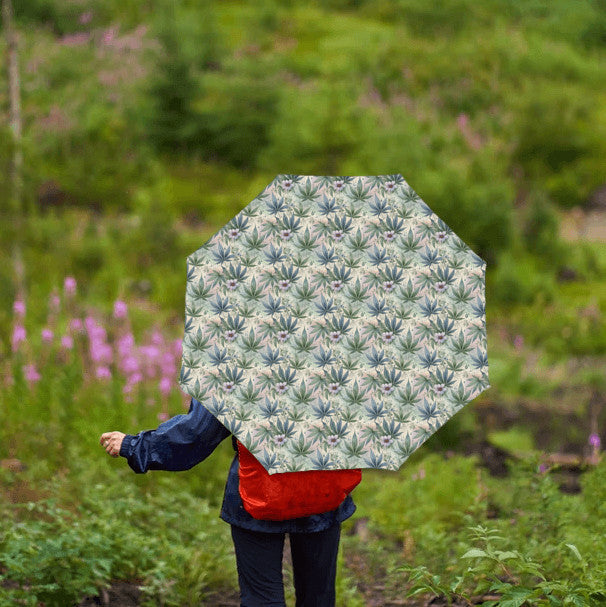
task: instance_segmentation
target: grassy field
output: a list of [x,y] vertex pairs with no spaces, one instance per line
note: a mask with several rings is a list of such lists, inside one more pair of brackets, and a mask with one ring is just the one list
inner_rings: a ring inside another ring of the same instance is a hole
[[[238,605],[236,570],[228,525],[217,518],[233,450],[226,440],[208,460],[188,472],[135,475],[122,459],[109,459],[97,442],[108,429],[135,433],[188,410],[189,400],[177,387],[184,314],[186,258],[280,173],[333,175],[402,174],[423,200],[488,262],[486,290],[490,389],[459,412],[395,473],[368,471],[354,494],[358,511],[344,524],[337,585],[339,606],[499,605],[504,606],[606,605],[605,490],[606,465],[601,454],[606,422],[606,221],[602,210],[585,211],[606,175],[606,13],[602,1],[426,0],[207,1],[133,0],[14,0],[23,130],[21,141],[12,142],[7,70],[0,77],[0,606],[55,607],[105,605],[148,606]],[[22,191],[15,201],[10,177],[15,145],[23,152]],[[285,556],[287,598],[293,605],[292,570]],[[21,250],[24,273],[20,277],[12,252]],[[2,57],[8,57],[7,37],[1,36]]]

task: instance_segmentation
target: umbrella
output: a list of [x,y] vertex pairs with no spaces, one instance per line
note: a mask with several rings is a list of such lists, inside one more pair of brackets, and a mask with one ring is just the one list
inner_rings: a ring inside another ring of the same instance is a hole
[[367,468],[395,470],[454,414],[489,386],[485,313],[485,262],[423,202],[400,174],[371,176],[326,176],[278,174],[262,192],[188,258],[183,355],[178,385],[188,394],[198,400],[241,441],[270,474],[295,471]]

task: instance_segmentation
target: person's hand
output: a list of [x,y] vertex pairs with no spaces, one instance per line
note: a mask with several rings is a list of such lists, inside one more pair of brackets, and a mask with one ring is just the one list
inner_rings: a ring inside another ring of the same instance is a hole
[[111,432],[107,432],[102,434],[100,438],[100,443],[105,449],[107,453],[113,457],[118,457],[120,450],[125,434],[116,430]]

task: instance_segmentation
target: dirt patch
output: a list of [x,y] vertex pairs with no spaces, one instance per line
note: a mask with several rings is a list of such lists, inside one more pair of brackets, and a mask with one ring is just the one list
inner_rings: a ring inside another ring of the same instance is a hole
[[103,591],[100,596],[92,597],[85,597],[78,605],[78,607],[91,607],[95,606],[112,607],[138,607],[141,596],[141,592],[138,587],[138,583],[123,581],[117,581],[111,584],[109,589]]
[[[98,596],[92,596],[86,597],[79,603],[77,607],[139,607],[142,598],[142,594],[139,588],[141,581],[116,581],[111,584],[110,588],[104,591]],[[201,603],[207,607],[239,607],[240,604],[239,593],[232,590],[218,591],[207,595]]]

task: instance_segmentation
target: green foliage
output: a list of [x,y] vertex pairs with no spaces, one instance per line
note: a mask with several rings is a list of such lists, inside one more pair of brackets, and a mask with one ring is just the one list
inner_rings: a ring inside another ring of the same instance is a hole
[[507,249],[499,254],[497,266],[492,275],[492,280],[487,283],[487,298],[506,304],[530,304],[538,300],[542,304],[554,301],[556,290],[555,278],[552,272],[541,270],[536,259],[527,254],[515,253]]
[[75,511],[61,507],[53,497],[11,508],[5,505],[0,533],[0,561],[5,569],[1,579],[12,582],[2,588],[0,598],[10,602],[25,598],[32,606],[43,600],[50,607],[71,604],[86,595],[95,595],[113,579],[140,578],[146,605],[197,605],[211,587],[233,587],[235,583],[228,528],[205,501],[182,492],[174,494],[166,485],[161,493],[151,496],[126,485],[111,484],[108,478],[101,483],[88,485]]
[[516,120],[513,134],[515,146],[511,161],[520,165],[527,180],[542,187],[558,202],[564,206],[574,206],[580,204],[597,185],[595,160],[603,154],[604,127],[598,122],[596,112],[597,96],[579,96],[576,87],[559,83],[543,83],[529,91],[527,95],[520,96],[516,106]]
[[[452,582],[445,581],[442,575],[431,573],[425,565],[416,566],[404,565],[399,569],[409,574],[413,584],[406,594],[408,597],[431,592],[443,597],[451,604],[453,600],[461,599],[474,604],[473,597],[495,592],[500,598],[481,602],[486,606],[517,607],[524,605],[554,605],[561,606],[570,604],[582,606],[601,605],[606,598],[606,585],[583,575],[572,579],[548,579],[540,565],[518,550],[502,550],[496,547],[507,541],[497,531],[481,525],[468,527],[472,547],[458,558],[471,560],[472,564]],[[586,574],[588,564],[574,544],[567,543],[559,548],[572,554]]]

